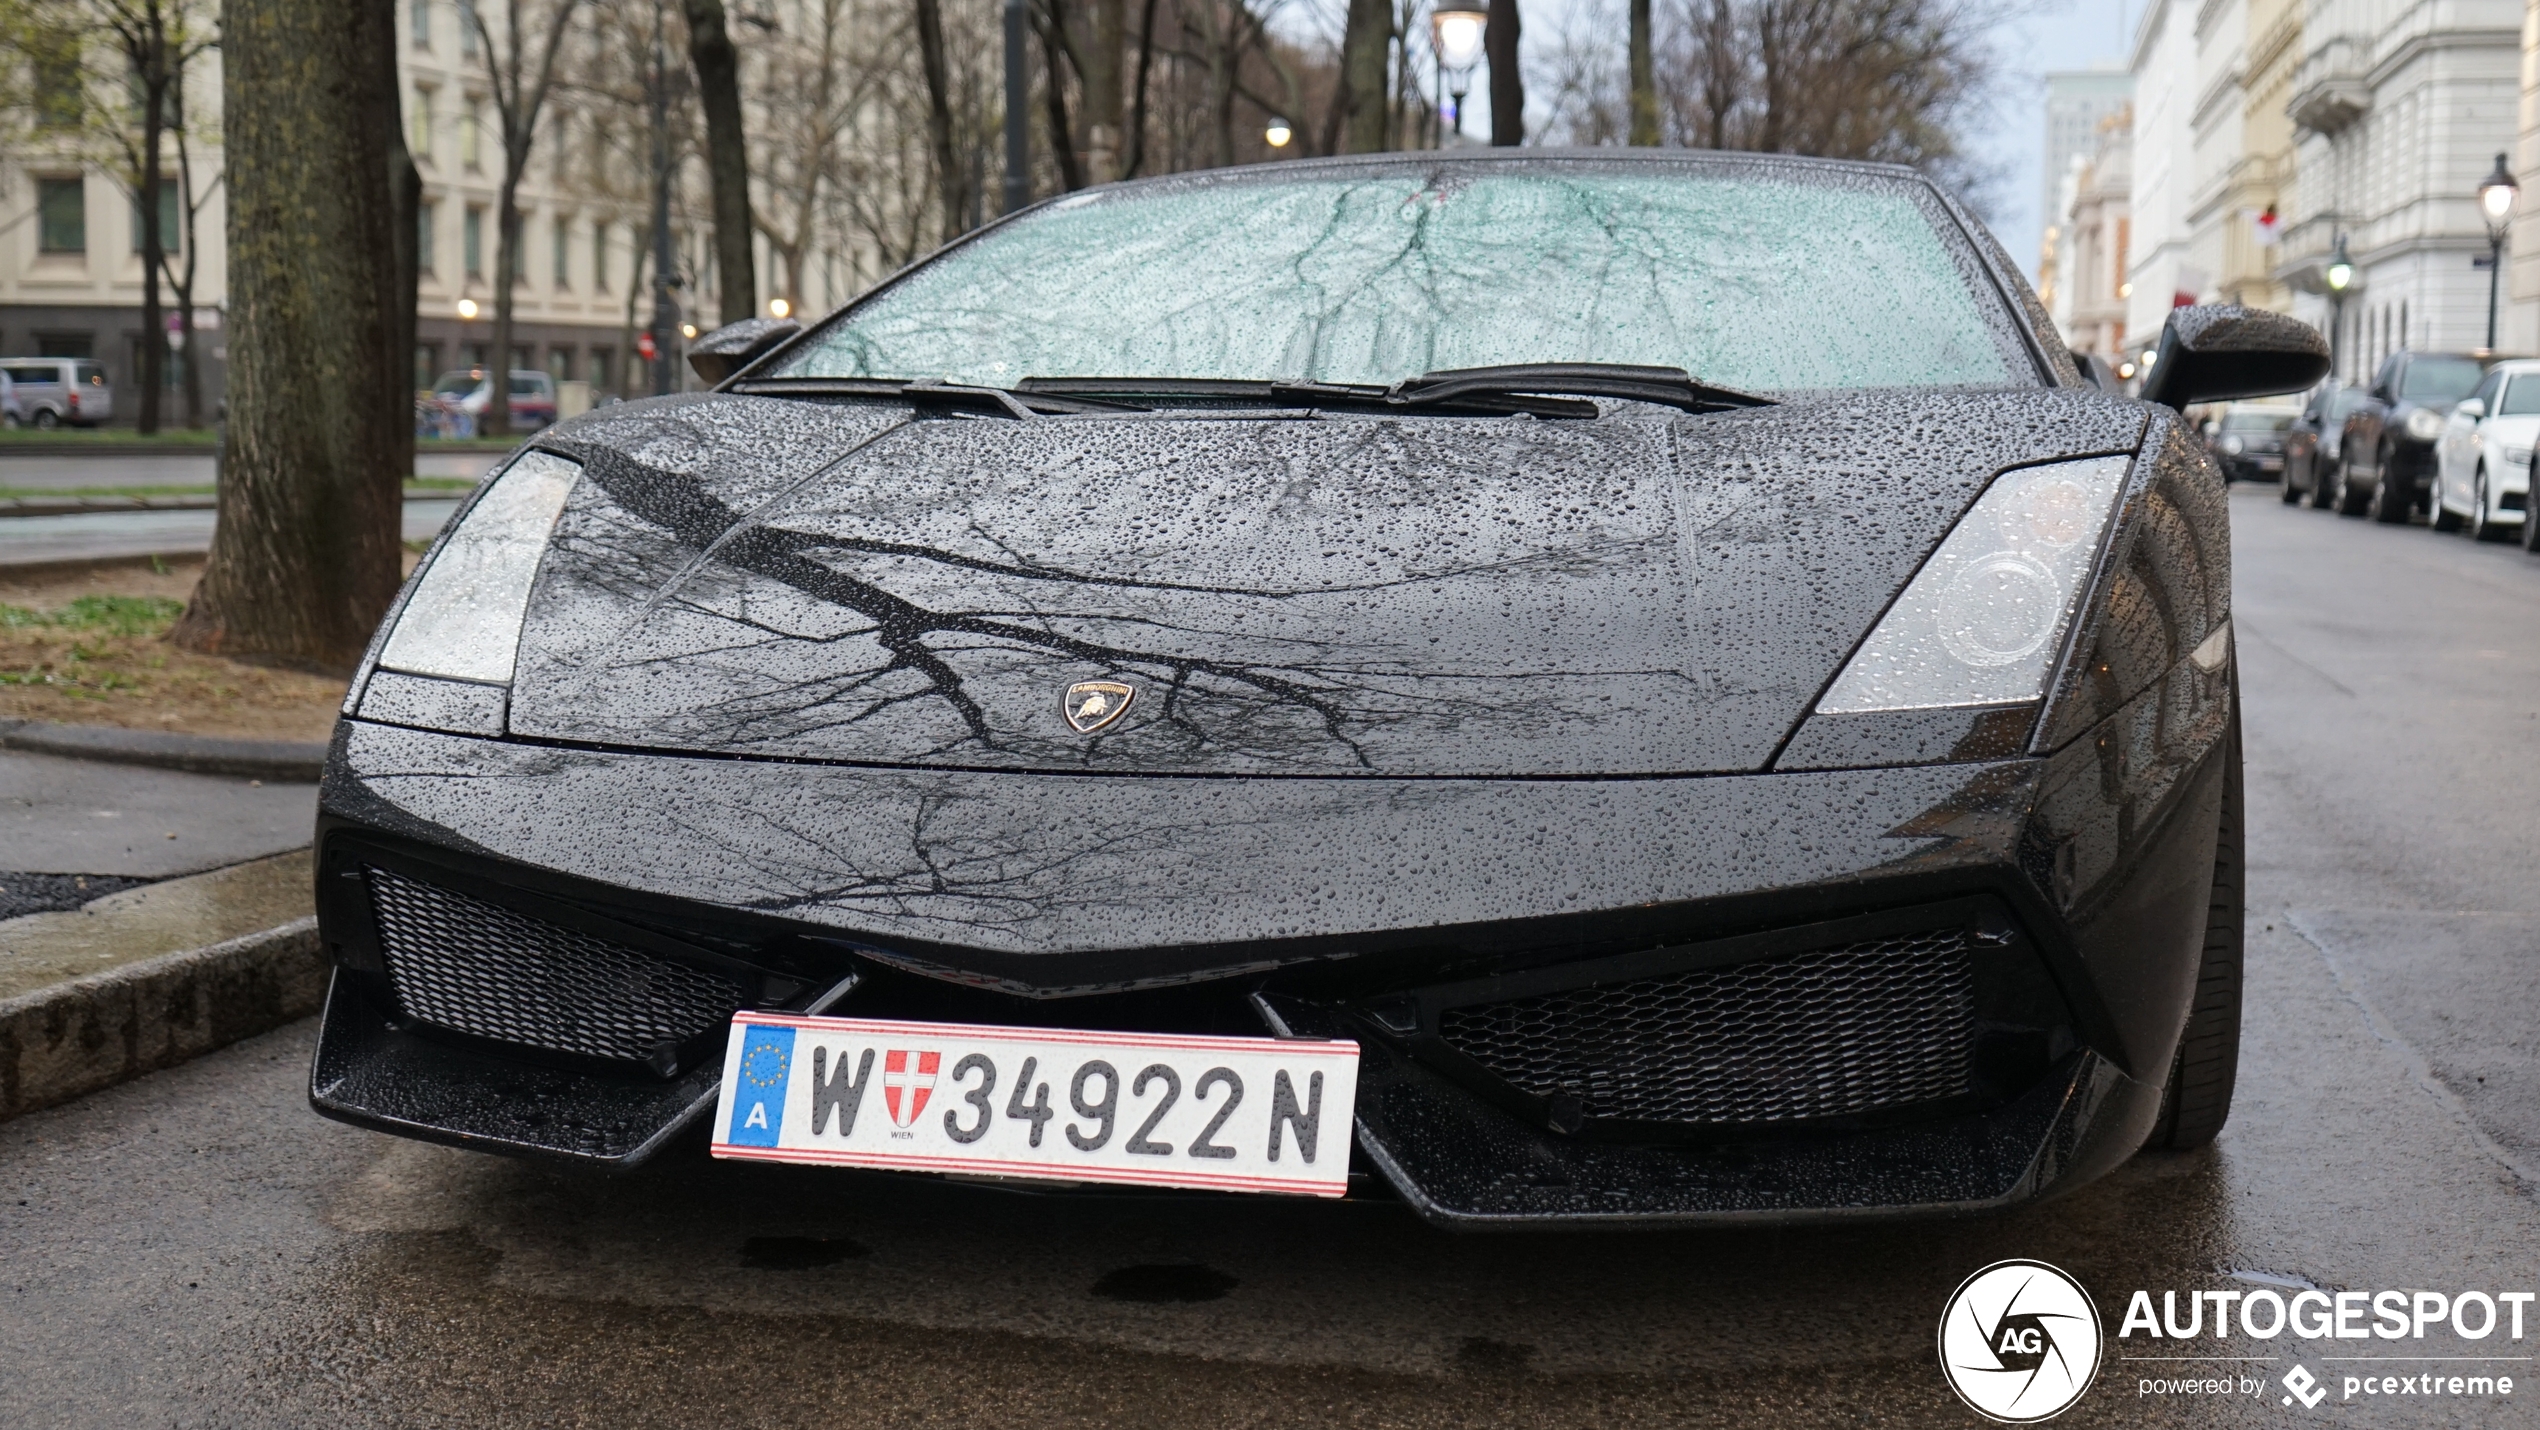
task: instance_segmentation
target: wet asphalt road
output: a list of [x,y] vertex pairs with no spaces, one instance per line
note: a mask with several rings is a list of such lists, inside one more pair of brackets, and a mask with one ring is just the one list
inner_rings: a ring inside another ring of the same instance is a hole
[[[2540,1016],[2540,667],[2540,563],[2519,551],[2282,508],[2254,489],[2235,502],[2252,857],[2248,1018],[2240,1096],[2231,1125],[2209,1153],[2143,1159],[2064,1201],[1980,1220],[1833,1231],[1447,1238],[1386,1204],[1050,1198],[832,1172],[714,1164],[693,1146],[623,1179],[570,1174],[399,1142],[316,1120],[303,1106],[307,1025],[0,1129],[0,1425],[1285,1425],[1972,1424],[1936,1371],[1933,1329],[1951,1287],[1994,1259],[2040,1257],[2076,1272],[2114,1326],[2128,1294],[2306,1282],[2330,1289],[2540,1289],[2540,1111],[2533,1047]],[[2540,1424],[2540,1383],[2507,1400],[2364,1400],[2284,1407],[2272,1381],[2299,1359],[2333,1383],[2355,1355],[2531,1355],[2540,1314],[2523,1342],[2250,1341],[2195,1350],[2252,1355],[2269,1393],[2238,1398],[2141,1396],[2158,1344],[2110,1339],[2098,1385],[2059,1424]],[[1096,1294],[1126,1267],[1206,1267],[1145,1277],[1214,1299],[1146,1302]]]

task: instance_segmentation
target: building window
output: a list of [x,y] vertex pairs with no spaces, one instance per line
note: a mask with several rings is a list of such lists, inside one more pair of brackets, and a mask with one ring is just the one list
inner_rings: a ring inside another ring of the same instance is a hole
[[466,209],[463,220],[463,262],[466,276],[471,279],[481,279],[484,273],[482,240],[484,211],[481,207],[471,206]]
[[37,180],[39,220],[39,249],[45,253],[84,253],[86,249],[84,183],[81,177],[41,179]]
[[612,385],[613,350],[606,347],[593,347],[590,357],[590,382],[595,393],[609,390]]
[[479,18],[474,0],[457,0],[460,48],[462,57],[471,59],[477,56],[479,40]]
[[467,102],[466,111],[460,133],[460,161],[465,169],[476,171],[480,165],[481,101],[471,97]]
[[417,214],[417,263],[419,275],[434,275],[437,268],[435,237],[437,205],[429,200],[419,203]]
[[427,87],[417,87],[414,92],[414,101],[410,116],[409,148],[412,156],[419,164],[432,162],[434,125],[433,108],[436,91]]
[[566,216],[557,215],[552,224],[552,284],[559,293],[570,289],[569,257],[570,221]]
[[610,226],[606,221],[594,221],[592,233],[592,257],[594,273],[594,292],[606,294],[609,290],[609,250],[608,245]]
[[573,379],[573,353],[569,347],[551,347],[548,370],[552,378],[559,383]]
[[[159,225],[161,245],[164,252],[175,254],[181,251],[181,207],[180,196],[174,184],[163,179],[158,192]],[[144,208],[137,194],[131,203],[131,245],[133,253],[140,254],[144,247]]]
[[409,23],[412,44],[415,49],[429,51],[431,47],[432,6],[429,0],[409,0]]
[[415,387],[420,392],[427,392],[433,387],[439,371],[439,345],[432,343],[419,343],[415,349],[413,374]]
[[38,35],[33,45],[33,107],[37,127],[44,129],[72,128],[80,124],[85,98],[78,35],[68,31],[52,31]]

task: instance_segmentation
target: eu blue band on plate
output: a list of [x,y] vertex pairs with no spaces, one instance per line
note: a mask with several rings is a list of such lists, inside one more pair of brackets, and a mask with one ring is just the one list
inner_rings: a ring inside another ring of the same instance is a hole
[[796,1031],[788,1027],[747,1026],[732,1107],[732,1120],[725,1141],[734,1145],[772,1147],[778,1146]]

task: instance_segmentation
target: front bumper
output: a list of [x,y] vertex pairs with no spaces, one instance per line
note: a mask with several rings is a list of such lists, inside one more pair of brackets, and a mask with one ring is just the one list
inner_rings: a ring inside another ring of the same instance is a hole
[[[508,1024],[416,1005],[390,976],[375,901],[379,868],[460,890],[506,917],[536,920],[721,981],[728,1004],[979,1022],[1357,1037],[1365,1051],[1357,1119],[1359,1165],[1436,1223],[1460,1227],[1808,1220],[1997,1207],[2079,1184],[2132,1154],[2149,1130],[2194,983],[2210,874],[2228,685],[2185,666],[2053,756],[1699,779],[1598,781],[1126,780],[790,765],[553,748],[345,722],[320,801],[320,929],[339,967],[312,1076],[312,1104],[338,1120],[467,1147],[623,1165],[642,1160],[712,1102],[721,1035],[604,1047],[521,1047]],[[1668,1121],[1577,1081],[1527,1077],[1448,1035],[1450,1009],[1656,985],[1713,968],[1771,970],[1811,950],[1943,927],[1968,931],[1966,1079],[1889,1105],[1805,1104],[1744,1121]]]

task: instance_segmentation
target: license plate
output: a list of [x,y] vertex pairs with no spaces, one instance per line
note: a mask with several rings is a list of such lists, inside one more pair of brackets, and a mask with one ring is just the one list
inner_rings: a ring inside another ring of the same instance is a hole
[[798,1016],[744,1011],[733,1018],[711,1149],[715,1157],[973,1175],[1328,1196],[1346,1192],[1359,1050],[1355,1042],[1143,1034]]
[[2256,459],[2255,465],[2262,471],[2274,471],[2282,469],[2283,459],[2279,457],[2261,457]]

